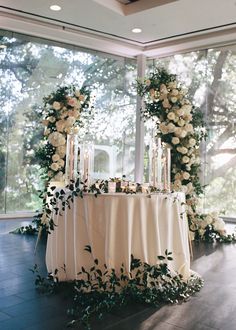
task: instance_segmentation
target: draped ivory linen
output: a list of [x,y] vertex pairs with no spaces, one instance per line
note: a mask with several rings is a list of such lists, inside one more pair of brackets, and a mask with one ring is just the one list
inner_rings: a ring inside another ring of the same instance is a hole
[[[114,268],[119,272],[122,262],[128,272],[132,254],[143,261],[153,265],[158,262],[157,255],[164,255],[166,249],[173,253],[173,261],[167,261],[171,270],[176,271],[183,275],[184,279],[188,279],[190,275],[190,259],[188,237],[188,225],[186,215],[184,211],[185,195],[181,193],[161,194],[162,193],[148,195],[144,194],[135,194],[131,195],[115,193],[113,194],[101,194],[96,197],[91,194],[85,194],[83,198],[76,197],[70,208],[66,209],[61,215],[54,214],[54,221],[57,226],[48,237],[46,256],[46,263],[48,271],[53,273],[57,268],[59,281],[64,281],[76,279],[81,267],[90,268],[93,264],[93,259],[97,258],[101,267],[104,263],[110,268]],[[85,245],[90,245],[92,249],[92,255],[84,250]]]

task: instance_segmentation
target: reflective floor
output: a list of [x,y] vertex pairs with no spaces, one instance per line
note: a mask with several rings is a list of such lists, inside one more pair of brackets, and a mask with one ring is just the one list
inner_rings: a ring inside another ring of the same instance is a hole
[[[172,330],[176,329],[201,330],[213,329],[232,330],[236,329],[236,275],[236,245],[230,244],[222,244],[194,243],[194,257],[191,268],[201,274],[205,281],[204,288],[187,302],[180,305],[165,306],[160,309],[134,305],[106,316],[104,320],[95,323],[92,329],[135,330]],[[21,225],[22,221],[0,220],[0,330],[32,329],[36,330],[54,330],[66,329],[66,324],[69,320],[66,315],[66,310],[70,303],[70,299],[62,294],[54,296],[42,296],[35,291],[34,276],[29,270],[36,262],[40,267],[42,272],[46,273],[44,260],[46,240],[40,240],[36,255],[34,251],[36,237],[9,234],[9,231]],[[235,225],[226,225],[231,232]]]

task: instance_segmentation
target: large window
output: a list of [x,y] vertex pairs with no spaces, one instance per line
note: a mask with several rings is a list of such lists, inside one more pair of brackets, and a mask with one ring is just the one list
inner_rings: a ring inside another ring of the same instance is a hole
[[34,152],[42,133],[41,128],[34,115],[34,108],[42,105],[42,99],[56,89],[58,85],[67,85],[72,83],[80,87],[85,84],[89,87],[95,97],[94,105],[95,111],[94,116],[87,120],[85,127],[81,133],[81,140],[93,141],[95,145],[95,171],[103,177],[127,175],[129,179],[134,179],[134,150],[135,140],[136,94],[133,84],[136,78],[136,62],[132,60],[84,50],[64,45],[59,45],[54,43],[4,31],[0,31],[0,83],[1,87],[0,98],[1,109],[0,114],[0,213],[24,211],[33,211],[40,205],[37,195],[37,190],[40,189],[39,170],[38,166],[34,161]]
[[206,211],[215,210],[228,217],[236,217],[236,205],[235,201],[236,191],[236,139],[235,135],[236,113],[236,50],[236,46],[232,46],[218,49],[211,49],[176,55],[158,60],[149,61],[149,70],[156,66],[165,66],[171,73],[176,73],[186,87],[189,88],[189,94],[193,99],[195,104],[202,110],[208,130],[208,137],[205,143],[203,143],[201,152],[202,162],[202,171],[201,175],[202,183],[205,187],[204,206]]

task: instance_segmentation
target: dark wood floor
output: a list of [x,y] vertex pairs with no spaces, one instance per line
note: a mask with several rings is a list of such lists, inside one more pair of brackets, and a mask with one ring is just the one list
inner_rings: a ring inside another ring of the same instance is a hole
[[[227,330],[236,330],[236,245],[229,245],[194,243],[194,257],[191,268],[203,276],[205,283],[204,288],[187,302],[180,305],[170,306],[165,306],[159,309],[140,306],[132,306],[106,316],[104,320],[95,325],[93,329],[130,330],[175,330],[179,329],[198,330],[216,329]],[[45,247],[45,241],[41,241],[36,255],[33,254],[36,238],[32,237],[8,234],[9,230],[18,226],[20,222],[0,220],[0,330],[18,330],[22,329],[35,330],[56,330],[64,329],[68,319],[65,312],[70,302],[63,295],[51,296],[42,296],[35,291],[33,274],[28,270],[36,263],[41,265],[41,269],[45,271],[44,259]]]

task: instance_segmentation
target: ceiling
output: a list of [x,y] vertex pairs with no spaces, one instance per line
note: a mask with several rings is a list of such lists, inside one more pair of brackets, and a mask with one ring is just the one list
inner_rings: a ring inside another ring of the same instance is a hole
[[[55,22],[59,24],[68,24],[74,27],[81,28],[94,33],[99,33],[109,37],[117,37],[124,40],[138,43],[144,45],[160,40],[170,39],[175,37],[194,34],[205,31],[210,31],[219,27],[236,26],[236,0],[230,0],[225,1],[219,0],[180,0],[167,3],[125,16],[124,14],[118,12],[113,8],[106,7],[105,3],[120,3],[116,0],[16,0],[0,0],[0,9],[23,16],[32,17],[39,20]],[[62,10],[58,12],[53,12],[48,8],[53,4],[57,4],[61,6]],[[148,3],[154,0],[140,0],[124,6],[136,6],[144,1]],[[133,27],[138,27],[142,29],[142,33],[135,34],[131,31]],[[161,0],[155,0],[157,4]],[[162,0],[161,3],[166,3]]]

